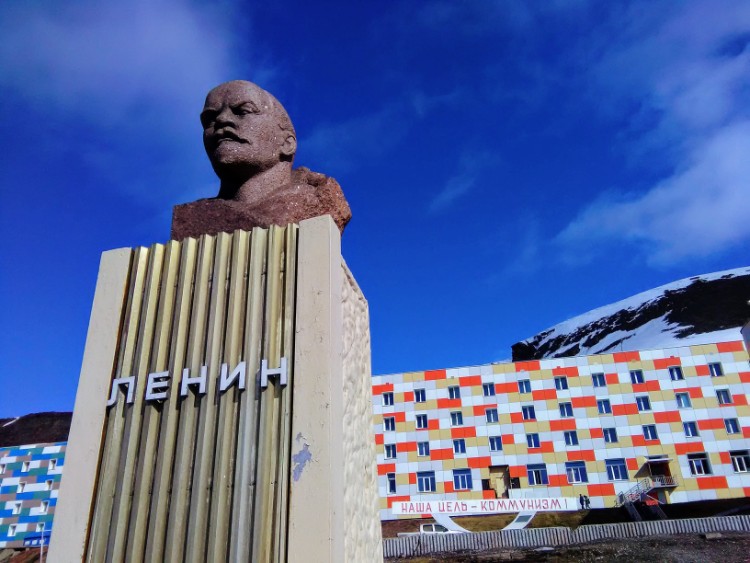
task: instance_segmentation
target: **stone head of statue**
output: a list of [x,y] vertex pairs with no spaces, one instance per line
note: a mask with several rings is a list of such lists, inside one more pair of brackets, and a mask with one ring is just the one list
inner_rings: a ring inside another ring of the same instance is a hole
[[248,81],[237,80],[221,84],[208,93],[200,117],[203,128],[203,138],[204,146],[213,168],[222,183],[217,197],[225,199],[246,199],[254,193],[259,195],[270,187],[288,182],[297,145],[296,136],[291,120],[282,105],[268,92]]

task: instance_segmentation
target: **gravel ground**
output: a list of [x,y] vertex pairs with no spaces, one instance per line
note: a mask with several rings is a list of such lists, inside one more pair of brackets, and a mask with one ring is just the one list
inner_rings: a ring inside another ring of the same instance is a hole
[[657,562],[676,563],[706,563],[710,562],[731,563],[743,563],[750,562],[750,534],[732,534],[725,533],[708,538],[702,535],[690,535],[655,537],[590,543],[584,545],[554,548],[542,548],[531,550],[497,550],[478,553],[452,553],[439,556],[404,559],[386,559],[387,563],[405,562],[414,563],[430,563],[455,562],[464,563],[504,561],[536,561],[565,563],[580,562],[607,562],[612,561],[653,563]]

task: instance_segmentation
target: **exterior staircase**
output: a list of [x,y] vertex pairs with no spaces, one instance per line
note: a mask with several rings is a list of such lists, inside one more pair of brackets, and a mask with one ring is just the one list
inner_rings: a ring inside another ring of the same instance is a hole
[[659,505],[660,503],[658,497],[651,494],[654,490],[665,488],[672,488],[677,486],[676,480],[670,476],[651,476],[640,480],[637,484],[627,491],[619,494],[616,506],[623,506],[634,521],[641,521],[645,518],[651,520],[656,519],[665,520],[667,516]]

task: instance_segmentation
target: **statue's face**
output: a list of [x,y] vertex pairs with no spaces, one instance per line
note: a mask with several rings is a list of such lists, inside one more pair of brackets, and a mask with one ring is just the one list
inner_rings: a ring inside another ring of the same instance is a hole
[[233,81],[218,86],[208,94],[201,116],[201,120],[204,130],[203,137],[205,149],[217,174],[221,178],[223,174],[240,169],[252,175],[270,168],[279,163],[283,154],[293,154],[296,146],[293,135],[281,129],[277,110],[271,98],[263,90],[251,83],[242,81]]

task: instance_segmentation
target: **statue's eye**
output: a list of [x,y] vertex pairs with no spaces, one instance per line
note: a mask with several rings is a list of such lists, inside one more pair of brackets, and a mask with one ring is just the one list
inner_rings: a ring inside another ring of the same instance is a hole
[[202,125],[204,129],[208,128],[211,124],[215,122],[216,117],[218,114],[218,112],[214,110],[204,110],[200,115],[200,120]]
[[249,103],[245,103],[241,105],[233,108],[233,112],[237,115],[242,115],[255,114],[260,113],[258,108],[253,104]]

